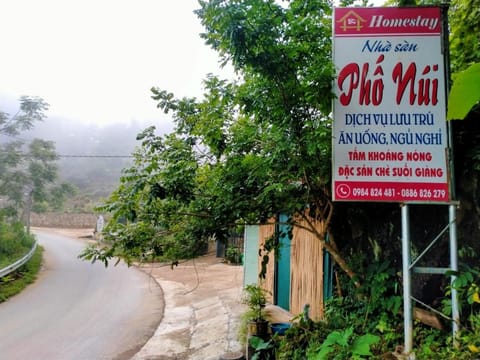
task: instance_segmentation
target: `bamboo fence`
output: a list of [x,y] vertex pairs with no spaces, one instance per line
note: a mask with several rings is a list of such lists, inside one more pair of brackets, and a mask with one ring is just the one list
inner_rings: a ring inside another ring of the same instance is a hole
[[[310,317],[315,320],[319,320],[323,318],[324,314],[323,299],[323,247],[319,239],[310,232],[298,227],[294,227],[291,250],[290,307],[290,312],[296,314],[301,313],[305,304],[310,304]],[[319,231],[323,224],[319,223],[314,224]],[[302,222],[301,225],[307,225]]]
[[[310,310],[309,314],[312,319],[319,320],[323,318],[324,314],[323,291],[323,247],[319,239],[315,237],[312,233],[299,227],[294,227],[290,250],[290,312],[295,315],[302,312],[306,304],[310,305]],[[261,283],[262,287],[269,292],[268,302],[273,302],[274,284],[274,254],[270,253],[267,268],[266,278]],[[270,238],[274,233],[275,229],[274,225],[269,224],[260,226],[259,234],[260,238],[259,245],[261,250],[266,239]],[[317,230],[321,231],[324,224],[320,222],[312,222]],[[262,257],[259,255],[259,269],[261,269],[261,263]],[[303,226],[308,226],[303,222],[299,223]]]

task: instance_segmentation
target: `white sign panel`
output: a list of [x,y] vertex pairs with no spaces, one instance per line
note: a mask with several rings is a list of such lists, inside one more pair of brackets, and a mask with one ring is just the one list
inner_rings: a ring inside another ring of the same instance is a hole
[[449,201],[449,192],[446,149],[447,145],[444,63],[441,45],[441,24],[440,9],[435,7],[415,8],[336,8],[334,15],[334,62],[336,66],[333,143],[333,198],[337,201],[441,202]]

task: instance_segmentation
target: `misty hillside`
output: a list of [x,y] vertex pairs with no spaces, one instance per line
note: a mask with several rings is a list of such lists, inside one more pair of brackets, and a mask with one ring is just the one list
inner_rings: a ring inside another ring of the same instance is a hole
[[69,182],[77,186],[80,190],[76,201],[97,203],[100,198],[107,197],[118,184],[122,169],[129,166],[132,160],[130,157],[134,149],[138,144],[136,137],[146,126],[133,121],[129,124],[120,123],[103,126],[92,124],[84,124],[58,119],[49,118],[43,122],[35,124],[35,128],[21,135],[22,139],[27,140],[37,138],[54,141],[57,153],[62,156],[58,162],[60,180]]
[[[47,110],[45,119],[39,122],[35,121],[33,129],[23,132],[14,139],[22,140],[27,143],[34,138],[55,142],[55,149],[60,158],[57,163],[59,170],[59,176],[58,183],[67,182],[77,186],[78,192],[74,199],[70,199],[64,210],[75,212],[90,211],[99,204],[101,199],[107,197],[118,185],[122,170],[131,165],[133,150],[141,143],[136,141],[136,136],[146,128],[153,125],[157,128],[157,134],[163,134],[172,131],[173,123],[169,117],[160,111],[158,113],[158,118],[153,118],[106,124],[100,124],[68,119],[57,116],[50,116]],[[19,100],[0,91],[0,110],[10,116],[14,116],[19,110]],[[12,141],[12,137],[0,134],[0,143]]]

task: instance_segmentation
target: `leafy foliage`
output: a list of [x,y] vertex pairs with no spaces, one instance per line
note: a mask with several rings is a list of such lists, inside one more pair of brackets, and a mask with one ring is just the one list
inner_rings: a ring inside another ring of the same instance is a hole
[[257,321],[261,320],[265,320],[264,309],[267,301],[266,298],[267,293],[263,288],[258,285],[254,284],[250,284],[245,286],[244,293],[242,300],[242,302],[248,306],[251,312],[253,320]]
[[450,54],[453,85],[449,97],[448,119],[465,119],[469,111],[473,109],[478,115],[478,81],[479,83],[478,69],[480,61],[480,25],[478,21],[478,16],[480,16],[480,8],[478,0],[452,0],[449,12],[450,38]]
[[9,224],[0,218],[0,269],[16,261],[26,254],[31,248],[34,241],[33,237],[25,232],[22,224],[18,222],[17,223]]
[[34,139],[27,144],[17,138],[20,133],[33,127],[35,122],[41,121],[46,117],[45,112],[49,107],[41,98],[21,97],[19,111],[11,118],[6,112],[0,112],[0,133],[12,139],[0,145],[0,195],[5,196],[8,201],[8,206],[1,211],[18,220],[21,211],[25,215],[31,208],[32,202],[39,205],[38,209],[42,209],[40,204],[56,203],[57,208],[61,203],[64,195],[72,191],[72,187],[66,184],[62,184],[57,187],[53,186],[57,179],[57,167],[55,163],[58,157],[55,151],[55,146],[53,142],[40,139]]
[[[402,300],[396,275],[390,263],[385,262],[376,262],[369,264],[364,271],[360,270],[359,273],[365,273],[365,277],[362,281],[362,286],[358,288],[351,284],[352,291],[344,291],[348,296],[332,298],[326,305],[326,317],[331,327],[335,329],[344,329],[353,325],[355,333],[367,333],[376,334],[381,337],[381,346],[393,348],[399,339],[398,334],[392,337],[390,333],[397,334],[400,332],[400,326],[402,322],[402,317],[400,311]],[[352,265],[356,267],[361,266],[361,263],[358,258]]]
[[451,69],[454,74],[466,69],[474,63],[480,62],[480,25],[478,21],[480,14],[480,8],[478,0],[452,0],[449,11],[450,37],[450,54],[452,69]]
[[473,107],[479,103],[480,99],[480,62],[472,65],[465,70],[457,74],[456,75],[455,81],[449,95],[449,103],[450,105],[448,109],[447,120],[460,119],[464,119]]
[[[166,253],[176,256],[192,256],[211,235],[222,242],[230,228],[238,223],[262,223],[282,212],[290,214],[293,227],[307,220],[306,226],[320,241],[324,240],[333,211],[330,199],[331,85],[334,71],[331,61],[331,4],[323,1],[291,1],[284,7],[273,1],[250,0],[246,1],[201,1],[197,13],[206,29],[202,35],[207,43],[220,53],[224,61],[230,61],[241,79],[229,82],[210,75],[205,81],[205,94],[203,100],[184,98],[178,99],[166,90],[152,88],[153,98],[164,112],[172,114],[176,126],[174,133],[163,138],[154,136],[151,128],[139,136],[143,141],[134,165],[124,173],[121,185],[102,210],[113,212],[112,222],[105,230],[116,234],[115,247],[125,254],[130,250],[128,237],[122,238],[114,223],[122,216],[127,222],[125,226],[134,229],[132,222],[142,222],[153,230]],[[332,241],[326,246],[342,269],[354,276]],[[317,232],[312,224],[316,220],[326,223],[323,231]],[[149,252],[147,244],[141,252]],[[173,254],[174,243],[179,251]]]
[[[0,269],[20,259],[30,251],[34,242],[34,237],[26,232],[23,224],[19,222],[13,223],[7,223],[4,218],[0,215]],[[0,279],[0,303],[6,300],[10,297],[18,293],[29,284],[33,282],[41,266],[42,250],[40,246],[38,246],[32,258],[24,265],[12,273]]]
[[0,111],[0,133],[9,136],[17,136],[23,131],[31,129],[36,121],[42,121],[45,117],[45,112],[49,106],[42,98],[23,96],[19,99],[20,105],[18,112],[13,116],[10,117],[8,113]]
[[321,343],[328,335],[332,331],[326,322],[300,321],[287,330],[284,336],[276,338],[277,356],[279,360],[302,360],[307,358],[307,352],[311,348],[315,348],[321,344]]
[[[319,322],[307,321],[301,317],[288,329],[284,337],[274,337],[274,346],[277,350],[277,358],[282,359],[376,359],[401,358],[403,338],[402,333],[402,316],[400,312],[401,300],[397,294],[393,275],[386,263],[376,263],[369,266],[364,284],[373,284],[356,289],[347,296],[330,300],[326,307],[325,319]],[[463,271],[458,273],[456,282],[452,285],[457,289],[462,308],[460,330],[454,347],[450,330],[438,330],[416,323],[414,329],[414,351],[416,359],[427,360],[435,358],[442,359],[477,359],[480,346],[478,342],[480,331],[480,316],[478,312],[480,305],[479,269],[467,268]],[[449,316],[449,302],[445,301],[444,313]]]
[[255,352],[251,358],[251,360],[266,360],[275,359],[274,349],[274,342],[271,340],[266,341],[262,338],[255,336],[249,337],[249,345],[253,348]]
[[205,231],[195,225],[196,216],[190,217],[191,208],[196,206],[194,188],[198,166],[196,157],[187,141],[172,134],[164,137],[156,136],[153,127],[147,129],[137,137],[143,144],[134,155],[134,165],[124,171],[120,180],[121,184],[98,211],[110,212],[112,216],[104,230],[104,239],[112,243],[112,248],[97,249],[89,248],[82,257],[92,260],[101,259],[107,264],[110,257],[121,256],[128,260],[155,257],[174,261],[180,258],[188,258],[198,254],[204,246],[207,239]]
[[[309,357],[313,360],[338,359],[342,359],[346,358],[353,359],[364,359],[364,356],[369,356],[373,355],[370,350],[370,346],[378,342],[380,337],[370,334],[366,334],[356,338],[352,338],[353,328],[350,327],[342,331],[335,331],[331,332],[320,346],[316,355],[311,353]],[[333,353],[333,357],[330,355]]]
[[226,260],[233,264],[240,264],[241,262],[241,251],[238,247],[234,246],[230,246],[226,249],[225,256]]

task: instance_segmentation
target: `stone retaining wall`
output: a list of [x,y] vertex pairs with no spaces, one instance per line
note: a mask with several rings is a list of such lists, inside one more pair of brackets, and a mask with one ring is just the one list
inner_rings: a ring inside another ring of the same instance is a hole
[[96,215],[92,214],[83,213],[79,214],[69,213],[32,213],[30,221],[31,226],[38,227],[49,227],[72,228],[90,228],[95,229],[96,221]]

